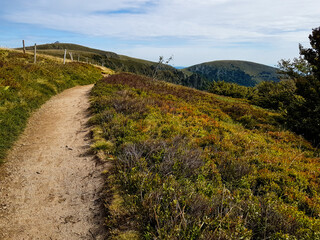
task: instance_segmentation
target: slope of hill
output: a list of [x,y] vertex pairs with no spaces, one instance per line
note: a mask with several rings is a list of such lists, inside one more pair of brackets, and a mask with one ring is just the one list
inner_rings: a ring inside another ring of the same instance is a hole
[[278,114],[252,106],[243,101],[220,96],[132,74],[118,74],[104,79],[96,84],[92,93],[92,105],[95,115],[90,122],[95,125],[93,133],[96,142],[92,148],[103,160],[111,161],[113,168],[107,172],[108,179],[107,207],[108,216],[105,223],[110,230],[110,239],[309,239],[320,239],[320,210],[319,153],[307,141],[291,132],[283,130],[277,123]]
[[[84,56],[93,56],[93,54],[102,55],[108,57],[116,58],[120,58],[120,56],[115,53],[96,49],[91,48],[75,44],[67,43],[53,43],[51,44],[47,44],[37,45],[37,50],[44,53],[49,53],[49,55],[53,55],[61,57],[63,57],[64,51],[66,49],[69,51],[74,52],[78,54],[84,54]],[[26,47],[26,50],[34,50],[34,46],[28,46],[30,47]],[[18,49],[21,50],[21,48]]]
[[[211,81],[222,81],[235,83],[246,86],[254,86],[262,81],[280,81],[276,73],[277,69],[275,68],[264,65],[251,62],[241,61],[217,61],[200,64],[183,69],[177,69],[171,66],[163,64],[159,67],[158,63],[117,54],[112,52],[94,49],[79,45],[67,43],[51,43],[37,46],[38,52],[63,58],[64,54],[64,49],[73,54],[74,60],[78,60],[108,67],[118,72],[129,72],[147,76],[170,82],[203,90],[207,89]],[[35,48],[32,46],[27,48],[29,51]],[[66,58],[70,58],[69,53]]]
[[211,81],[222,81],[234,83],[245,86],[254,86],[259,83],[263,81],[273,81],[278,82],[277,69],[269,66],[264,65],[246,61],[236,61],[226,60],[224,61],[216,61],[204,63],[192,66],[187,68],[188,71],[199,74]]
[[71,62],[64,64],[52,57],[38,56],[36,65],[33,62],[33,55],[29,54],[24,54],[19,51],[0,49],[0,161],[3,159],[7,151],[22,131],[25,126],[27,120],[33,110],[37,108],[52,96],[65,89],[73,86],[93,83],[102,77],[101,70],[87,64]]
[[[187,74],[183,71],[178,70],[171,66],[163,64],[159,66],[157,62],[153,62],[121,55],[111,52],[94,49],[75,44],[65,43],[53,43],[51,44],[37,45],[38,52],[41,53],[58,57],[63,58],[64,54],[64,49],[73,54],[74,60],[78,60],[104,66],[112,69],[118,72],[129,72],[156,78],[170,82],[201,89],[206,89],[208,85],[208,81],[204,78],[196,74],[189,72]],[[26,48],[28,51],[32,51],[35,47],[31,46]],[[66,58],[70,58],[69,53]]]

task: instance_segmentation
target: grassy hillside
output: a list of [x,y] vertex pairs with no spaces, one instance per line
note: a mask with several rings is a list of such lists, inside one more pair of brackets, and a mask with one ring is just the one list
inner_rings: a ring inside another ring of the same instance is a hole
[[264,65],[246,61],[230,61],[216,61],[204,63],[192,66],[187,68],[188,71],[199,74],[211,81],[222,81],[234,83],[245,86],[254,86],[259,83],[263,81],[279,81],[277,74],[277,69],[275,68]]
[[[153,62],[117,54],[112,52],[94,49],[79,45],[67,43],[55,43],[51,44],[37,45],[38,52],[58,57],[63,58],[65,49],[72,53],[74,60],[78,60],[104,66],[112,69],[118,72],[130,72],[151,77],[155,76],[157,79],[166,81],[203,90],[207,90],[211,81],[222,81],[240,84],[246,86],[254,86],[263,81],[279,81],[277,74],[277,69],[275,68],[260,64],[244,61],[217,61],[204,63],[196,65],[183,69],[178,70],[168,65],[157,66],[157,62]],[[32,46],[27,48],[30,52],[35,48]],[[70,59],[69,53],[66,58]],[[156,75],[155,72],[156,67],[157,68]]]
[[110,161],[114,167],[107,174],[108,194],[106,199],[108,216],[106,220],[111,239],[320,239],[320,162],[319,154],[308,142],[294,134],[279,127],[277,123],[278,115],[237,100],[195,90],[131,74],[117,74],[98,82],[92,91],[92,108],[96,115],[92,119],[95,142],[92,148],[102,160]]
[[102,77],[100,70],[90,65],[81,63],[71,62],[64,65],[52,57],[38,56],[36,65],[33,62],[33,56],[29,54],[24,54],[18,51],[0,49],[0,160],[3,160],[7,151],[22,131],[26,124],[28,118],[32,112],[52,96],[65,89],[77,85],[81,85],[93,83]]
[[[174,83],[201,89],[206,89],[208,85],[208,81],[199,75],[184,71],[178,70],[168,65],[162,64],[157,66],[158,63],[116,54],[116,53],[94,49],[74,44],[62,43],[55,43],[51,44],[37,45],[38,52],[41,53],[58,57],[63,58],[64,54],[64,49],[66,49],[73,54],[74,60],[79,60],[83,62],[87,62],[99,65],[102,65],[118,72],[129,72],[152,77]],[[27,47],[27,51],[31,51],[35,48],[33,46]],[[69,53],[66,58],[70,59]]]
[[[37,45],[37,50],[40,50],[40,52],[44,52],[48,51],[48,53],[51,53],[60,57],[63,57],[64,51],[66,49],[69,51],[76,53],[82,53],[86,55],[87,56],[91,56],[94,54],[108,56],[106,57],[120,58],[120,56],[115,53],[96,49],[91,48],[75,44],[65,43],[51,43],[53,44],[49,44]],[[28,46],[30,47],[26,47],[26,50],[34,50],[34,46]]]

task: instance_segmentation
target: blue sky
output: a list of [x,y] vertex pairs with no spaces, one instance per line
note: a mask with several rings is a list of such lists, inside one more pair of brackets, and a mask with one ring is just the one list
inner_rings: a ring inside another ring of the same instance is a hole
[[288,59],[298,56],[298,43],[308,46],[308,36],[313,29],[320,26],[320,0],[314,0],[203,0],[60,0],[1,0],[0,15],[0,47],[21,47],[22,38],[28,45],[50,43],[57,41],[74,43],[140,58],[157,61],[159,56],[169,57],[173,55],[174,59],[171,63],[176,66],[188,66],[206,61],[235,59],[253,61],[273,66],[282,58]]

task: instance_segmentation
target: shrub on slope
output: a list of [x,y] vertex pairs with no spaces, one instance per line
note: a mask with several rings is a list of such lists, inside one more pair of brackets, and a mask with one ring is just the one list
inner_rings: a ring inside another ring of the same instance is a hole
[[280,130],[275,120],[276,114],[256,108],[246,103],[183,87],[130,74],[118,74],[98,82],[92,91],[92,107],[95,114],[91,121],[95,126],[93,130],[96,143],[93,147],[100,157],[112,162],[113,168],[107,173],[109,189],[107,203],[108,216],[106,222],[114,239],[320,239],[320,208],[319,155],[311,145],[291,132]]

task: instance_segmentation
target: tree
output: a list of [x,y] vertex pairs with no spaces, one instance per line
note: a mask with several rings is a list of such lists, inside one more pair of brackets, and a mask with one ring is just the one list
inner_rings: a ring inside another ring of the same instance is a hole
[[274,82],[261,82],[255,87],[256,93],[252,98],[251,103],[266,108],[278,110],[283,110],[298,98],[296,94],[296,85],[294,81],[289,79],[290,80],[283,80],[278,83]]
[[163,64],[168,65],[171,60],[173,60],[173,56],[171,56],[165,61],[163,56],[159,56],[159,60],[156,65],[153,72],[152,76],[153,80],[154,78],[155,80],[158,73],[159,68],[160,69]]
[[309,63],[316,78],[320,81],[320,27],[313,29],[312,34],[309,35],[309,37],[311,48],[303,48],[302,45],[299,45],[300,51],[300,56],[301,54],[308,63]]
[[296,86],[295,95],[297,96],[296,100],[285,106],[285,116],[287,121],[288,127],[307,138],[315,144],[320,144],[320,27],[317,28],[313,29],[312,34],[309,35],[310,44],[311,48],[305,48],[301,45],[299,45],[300,57],[296,58],[292,61],[288,60],[281,60],[279,63],[280,71],[282,74],[282,78],[285,78],[293,80]]

